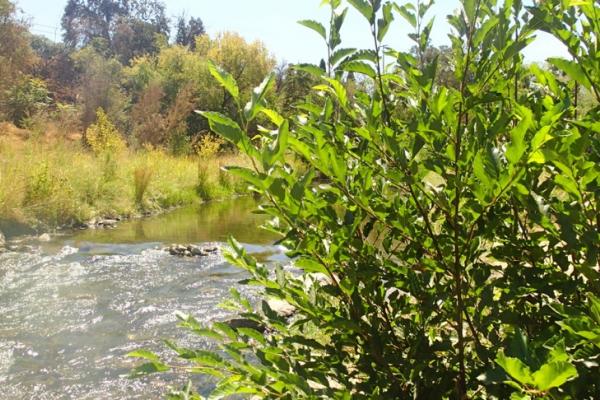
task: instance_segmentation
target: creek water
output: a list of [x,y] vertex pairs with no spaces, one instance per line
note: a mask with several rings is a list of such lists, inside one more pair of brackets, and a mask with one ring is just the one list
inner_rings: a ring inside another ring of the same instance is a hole
[[[54,236],[51,241],[42,243],[33,237],[17,238],[9,242],[9,250],[0,254],[0,399],[162,399],[170,387],[181,387],[190,377],[164,374],[133,380],[126,376],[139,361],[125,357],[128,352],[141,348],[151,349],[168,358],[171,354],[161,340],[172,339],[183,345],[206,347],[210,344],[178,327],[174,311],[181,311],[207,323],[232,317],[217,306],[228,296],[229,289],[245,277],[244,272],[228,264],[220,254],[202,258],[177,258],[161,249],[170,243],[224,245],[230,234],[265,262],[277,262],[286,260],[281,249],[272,245],[274,238],[258,228],[263,218],[251,212],[257,206],[249,197],[181,209],[160,216],[125,222],[110,230],[89,230]],[[205,384],[201,378],[194,378],[197,386]],[[252,296],[248,289],[240,287],[240,291]]]

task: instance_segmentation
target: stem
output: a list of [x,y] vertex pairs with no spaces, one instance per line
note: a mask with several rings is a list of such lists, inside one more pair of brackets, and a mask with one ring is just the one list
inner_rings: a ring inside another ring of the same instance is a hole
[[463,121],[466,116],[464,96],[466,92],[467,78],[469,70],[469,65],[471,61],[472,41],[475,26],[479,13],[481,0],[478,0],[474,17],[469,23],[467,35],[467,46],[465,60],[465,65],[460,85],[460,100],[457,126],[454,143],[455,163],[455,187],[454,210],[454,263],[453,278],[455,286],[456,306],[456,326],[458,341],[459,376],[457,383],[457,394],[459,399],[467,399],[466,380],[465,353],[464,323],[463,318],[466,311],[463,296],[463,268],[461,264],[461,254],[460,237],[461,233],[460,222],[460,207],[462,188],[460,161],[461,155],[463,135]]

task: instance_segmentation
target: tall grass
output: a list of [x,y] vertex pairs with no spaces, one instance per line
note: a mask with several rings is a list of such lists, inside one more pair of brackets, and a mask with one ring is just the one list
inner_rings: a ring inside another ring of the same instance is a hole
[[135,199],[136,206],[143,208],[143,199],[146,192],[149,186],[153,173],[146,165],[135,168],[134,175]]
[[[159,150],[125,151],[96,156],[82,148],[79,143],[63,141],[48,142],[41,139],[15,140],[0,133],[0,219],[16,220],[34,225],[53,227],[87,221],[94,217],[135,215],[141,209],[154,211],[211,199],[228,197],[242,190],[241,184],[223,185],[219,165],[244,165],[240,156],[234,155],[203,157],[176,157]],[[204,172],[201,178],[199,173],[201,164]]]

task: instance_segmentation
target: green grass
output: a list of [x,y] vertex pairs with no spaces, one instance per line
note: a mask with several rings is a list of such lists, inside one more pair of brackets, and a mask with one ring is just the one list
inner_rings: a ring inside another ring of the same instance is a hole
[[95,155],[83,149],[79,143],[62,141],[49,142],[38,139],[23,141],[10,140],[0,132],[0,220],[14,220],[36,226],[55,227],[87,221],[95,217],[118,216],[133,216],[145,211],[158,211],[173,207],[187,205],[206,200],[229,197],[244,191],[243,186],[231,176],[223,177],[220,167],[224,165],[243,165],[242,157],[234,155],[203,157],[176,157],[159,150],[125,151],[118,153]]

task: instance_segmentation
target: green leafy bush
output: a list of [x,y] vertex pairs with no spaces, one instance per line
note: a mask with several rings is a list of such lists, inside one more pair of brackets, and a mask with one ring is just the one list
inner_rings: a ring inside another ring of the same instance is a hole
[[[426,56],[433,23],[427,16],[429,2],[403,5],[371,0],[347,1],[366,21],[375,48],[365,50],[341,49],[340,30],[347,12],[340,0],[325,0],[331,7],[330,29],[315,21],[301,21],[325,40],[328,52],[327,73],[315,66],[296,67],[319,77],[322,102],[297,104],[298,115],[287,118],[266,107],[264,94],[274,82],[271,75],[254,92],[251,100],[243,109],[238,105],[240,124],[219,113],[203,112],[212,129],[253,159],[253,168],[231,167],[229,172],[247,181],[266,200],[260,211],[273,217],[265,228],[277,232],[299,272],[260,264],[232,239],[228,260],[249,272],[248,284],[262,288],[265,300],[256,306],[235,291],[228,305],[258,328],[236,328],[220,322],[206,328],[191,316],[180,315],[183,328],[216,341],[219,353],[168,345],[189,365],[188,372],[213,375],[218,381],[211,398],[241,395],[286,399],[307,398],[347,399],[402,398],[428,399],[505,398],[600,399],[599,349],[577,343],[582,337],[594,344],[595,333],[576,315],[597,315],[597,307],[590,309],[582,300],[588,292],[599,295],[600,179],[599,107],[578,110],[569,83],[536,66],[524,66],[522,52],[541,28],[565,42],[576,61],[551,60],[556,67],[600,97],[600,68],[596,42],[600,34],[599,1],[552,1],[524,10],[520,1],[462,0],[460,12],[447,17],[452,30],[450,62],[455,66],[454,79],[437,80],[438,58]],[[396,51],[384,45],[385,36],[396,17],[413,27],[414,52]],[[149,360],[136,373],[169,371],[169,367],[150,353],[137,352],[132,355]],[[248,126],[260,113],[269,118],[271,125],[258,140],[248,138]],[[238,86],[230,74],[214,68],[213,75],[238,103]],[[297,311],[289,320],[274,312],[266,298],[287,302]],[[361,75],[368,83],[350,93],[343,82],[348,73]],[[300,173],[289,165],[290,154],[309,167]],[[198,398],[190,384],[174,398]]]
[[37,113],[47,108],[51,101],[47,87],[44,81],[33,77],[24,77],[4,95],[3,107],[6,111],[8,118],[18,126],[22,127],[25,121],[33,116]]

